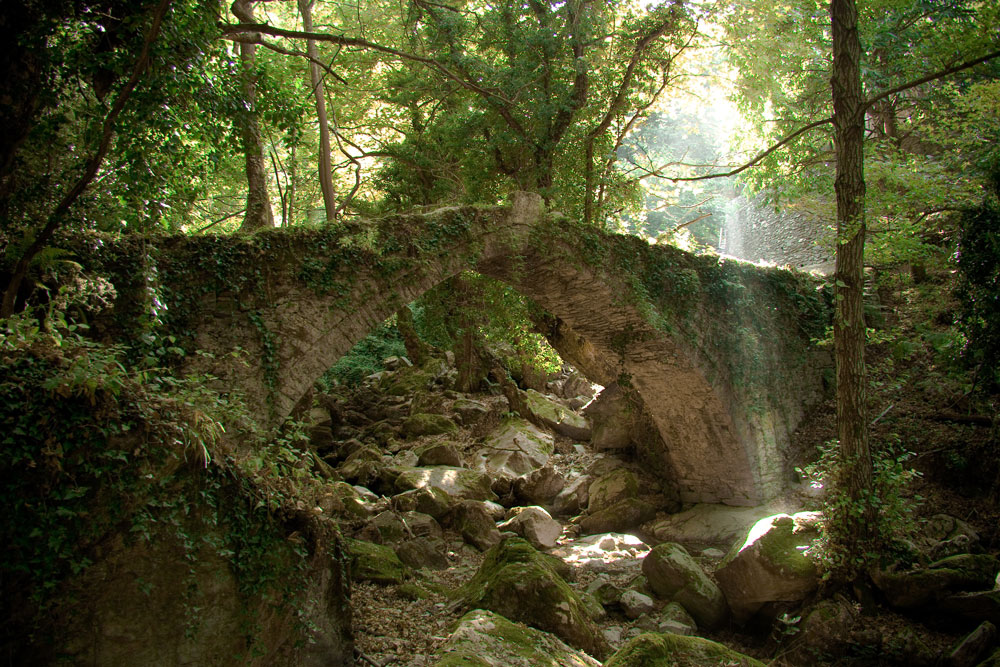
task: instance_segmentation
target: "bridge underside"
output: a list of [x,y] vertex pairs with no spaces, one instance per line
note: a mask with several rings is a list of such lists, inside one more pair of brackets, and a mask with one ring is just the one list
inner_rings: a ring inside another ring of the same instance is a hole
[[[599,233],[546,213],[536,195],[515,195],[511,207],[495,209],[450,208],[419,216],[403,216],[347,227],[265,232],[250,238],[173,238],[160,242],[158,278],[185,314],[176,324],[193,332],[188,347],[210,352],[212,356],[190,355],[189,370],[210,372],[220,378],[220,388],[240,391],[266,424],[275,425],[287,416],[320,376],[378,324],[443,280],[469,268],[506,282],[550,311],[603,362],[583,371],[598,375],[611,365],[630,378],[663,442],[639,454],[677,483],[683,501],[754,505],[780,492],[785,478],[785,448],[805,406],[819,395],[821,364],[808,337],[825,326],[827,312],[818,304],[813,287],[800,277],[649,245],[636,238]],[[229,262],[219,269],[220,252]]]

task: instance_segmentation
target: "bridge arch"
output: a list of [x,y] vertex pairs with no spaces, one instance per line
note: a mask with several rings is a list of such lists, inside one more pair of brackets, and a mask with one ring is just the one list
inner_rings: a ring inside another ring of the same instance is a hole
[[[807,404],[820,395],[820,365],[808,339],[809,328],[827,316],[804,281],[791,275],[687,254],[672,248],[652,247],[638,239],[587,230],[545,210],[537,195],[519,194],[507,208],[448,208],[417,216],[405,216],[352,228],[265,233],[254,241],[257,281],[234,275],[205,291],[206,275],[182,277],[186,283],[203,284],[190,318],[194,347],[214,354],[190,358],[189,367],[218,375],[221,389],[239,389],[266,423],[277,424],[339,358],[387,317],[446,279],[470,268],[509,284],[554,314],[564,328],[604,359],[616,359],[643,400],[664,444],[663,451],[645,452],[646,461],[670,471],[684,501],[753,505],[777,494],[785,484],[785,447]],[[174,242],[170,256],[204,252],[195,239]],[[167,269],[160,274],[176,293],[192,289]]]

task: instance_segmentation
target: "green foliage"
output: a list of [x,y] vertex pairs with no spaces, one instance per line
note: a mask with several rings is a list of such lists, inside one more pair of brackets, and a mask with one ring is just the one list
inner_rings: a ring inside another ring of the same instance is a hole
[[1000,161],[992,176],[992,191],[987,193],[980,207],[966,211],[961,218],[962,233],[958,253],[959,282],[957,293],[961,303],[959,323],[968,341],[964,351],[968,364],[976,370],[981,390],[992,391],[1000,386],[1000,203]]
[[338,384],[356,386],[368,375],[384,370],[383,360],[391,356],[406,357],[406,350],[400,335],[393,324],[384,323],[359,342],[318,380],[318,384],[324,392],[329,392],[332,387]]
[[[816,547],[816,554],[827,576],[831,573],[857,573],[874,566],[883,566],[909,555],[903,540],[910,538],[916,528],[915,510],[921,499],[908,493],[908,485],[921,474],[907,464],[913,454],[902,447],[893,435],[888,441],[871,444],[874,474],[872,485],[858,501],[851,500],[848,491],[850,480],[843,478],[856,468],[844,459],[838,440],[830,440],[820,447],[818,460],[798,471],[814,486],[826,489],[822,510],[824,514],[823,533]],[[865,521],[867,508],[874,508],[873,516],[877,517],[877,527],[870,533],[877,536],[877,542],[858,545],[858,551],[848,551],[844,545],[858,543],[854,536],[862,533],[859,522]]]
[[[252,431],[242,407],[206,388],[210,378],[177,378],[160,369],[128,367],[123,346],[105,346],[80,337],[79,328],[51,316],[46,327],[26,314],[3,321],[0,337],[0,494],[6,509],[0,524],[0,538],[6,544],[0,563],[5,575],[0,586],[5,642],[14,633],[45,629],[46,612],[54,603],[66,610],[65,585],[92,564],[111,536],[123,536],[125,546],[136,540],[179,545],[188,569],[185,598],[190,632],[196,632],[199,616],[194,597],[198,584],[198,564],[207,548],[230,564],[250,612],[265,605],[299,605],[309,554],[303,543],[289,543],[280,516],[314,492],[316,482],[305,467],[303,428],[291,426],[279,439],[266,442]],[[242,447],[234,449],[226,436],[228,430],[241,430]]]

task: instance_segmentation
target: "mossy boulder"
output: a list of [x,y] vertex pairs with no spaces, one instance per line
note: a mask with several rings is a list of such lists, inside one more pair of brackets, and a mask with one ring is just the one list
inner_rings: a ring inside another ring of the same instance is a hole
[[485,551],[499,543],[502,538],[490,512],[483,502],[471,500],[465,500],[455,505],[449,518],[450,526],[459,533],[466,542],[481,550]]
[[489,413],[489,408],[482,402],[466,398],[458,398],[452,405],[452,409],[455,413],[462,424],[466,426],[469,426],[477,423]]
[[591,428],[587,419],[562,404],[539,392],[529,388],[525,393],[525,398],[527,406],[536,419],[561,435],[578,440],[589,440],[591,436]]
[[432,665],[438,667],[600,667],[600,663],[589,656],[572,648],[553,636],[522,624],[512,622],[502,616],[487,610],[476,609],[468,613],[460,619],[455,629],[435,655]]
[[604,667],[716,667],[720,665],[738,665],[742,667],[765,667],[763,663],[716,642],[698,637],[670,634],[644,633],[630,640],[617,651],[604,663]]
[[368,519],[373,512],[371,505],[363,500],[358,492],[349,484],[345,482],[336,482],[328,487],[328,491],[319,500],[319,505],[325,514],[356,519]]
[[514,478],[541,467],[547,462],[554,451],[554,441],[552,435],[519,418],[508,418],[503,421],[494,432],[487,437],[482,448],[476,453],[476,467],[498,477]]
[[602,476],[590,483],[588,491],[588,509],[592,514],[611,507],[620,501],[631,498],[637,498],[639,490],[638,480],[632,472],[624,468],[618,468]]
[[649,504],[637,498],[626,498],[608,507],[584,517],[580,521],[580,526],[583,534],[620,533],[628,532],[655,517],[655,508]]
[[410,490],[392,497],[391,502],[393,508],[398,511],[416,511],[440,519],[449,512],[454,501],[444,490],[434,486],[425,486]]
[[407,367],[395,372],[384,375],[380,382],[383,393],[392,396],[414,396],[427,390],[433,383],[435,377],[433,373],[423,368],[415,367]]
[[420,445],[419,445],[412,450],[418,457],[418,465],[423,466],[446,465],[444,466],[463,467],[463,461],[461,455],[455,445],[443,442],[434,442]]
[[352,579],[357,580],[369,581],[382,584],[399,584],[406,578],[406,568],[391,548],[373,543],[352,539],[345,539],[345,546],[349,561],[349,569]]
[[715,577],[728,602],[737,622],[744,623],[767,602],[794,602],[803,600],[818,587],[820,575],[817,561],[805,551],[820,536],[819,527],[820,514],[816,512],[804,512],[793,515],[781,514],[761,519],[748,532],[742,541],[738,541],[716,571]]
[[940,560],[923,569],[900,572],[884,571],[873,573],[873,580],[892,606],[901,609],[912,609],[935,604],[952,594],[967,591],[986,591],[994,588],[1000,563],[996,558],[987,554],[960,554]]
[[507,538],[487,552],[478,571],[458,592],[466,607],[488,609],[506,617],[554,634],[570,644],[599,658],[607,654],[609,648],[602,634],[590,618],[586,605],[568,585],[558,571],[566,566],[558,559],[538,552],[525,540],[518,538]]
[[458,429],[457,425],[448,417],[440,414],[417,413],[406,418],[401,427],[402,434],[408,438],[455,433]]
[[642,571],[647,580],[647,584],[654,594],[661,598],[678,602],[686,609],[701,627],[711,629],[719,628],[728,618],[729,609],[722,591],[708,576],[681,545],[674,543],[663,543],[653,548],[643,561]]
[[448,466],[435,466],[431,467],[400,468],[395,479],[395,486],[399,492],[430,487],[439,489],[452,498],[475,500],[496,500],[496,496],[491,489],[491,480],[489,476],[479,471]]

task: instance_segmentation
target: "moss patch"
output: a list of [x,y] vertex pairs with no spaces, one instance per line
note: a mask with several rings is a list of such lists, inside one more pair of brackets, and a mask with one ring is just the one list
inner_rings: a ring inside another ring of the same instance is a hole
[[599,657],[607,653],[608,647],[598,629],[591,620],[585,604],[558,573],[554,558],[538,552],[527,542],[519,538],[508,538],[488,551],[480,568],[470,581],[460,589],[460,595],[467,607],[489,609],[507,617],[552,633],[571,644]]
[[359,540],[346,539],[346,547],[352,579],[370,581],[382,584],[397,584],[402,582],[406,576],[406,568],[391,548]]
[[604,663],[604,667],[716,667],[720,665],[731,665],[745,667],[764,667],[764,663],[728,648],[721,644],[703,638],[670,634],[645,633],[630,640]]
[[486,610],[474,610],[465,615],[458,623],[452,635],[439,653],[438,660],[431,664],[437,667],[471,666],[502,667],[598,667],[599,663],[585,655],[579,653],[554,637],[519,623],[512,622],[502,616]]

